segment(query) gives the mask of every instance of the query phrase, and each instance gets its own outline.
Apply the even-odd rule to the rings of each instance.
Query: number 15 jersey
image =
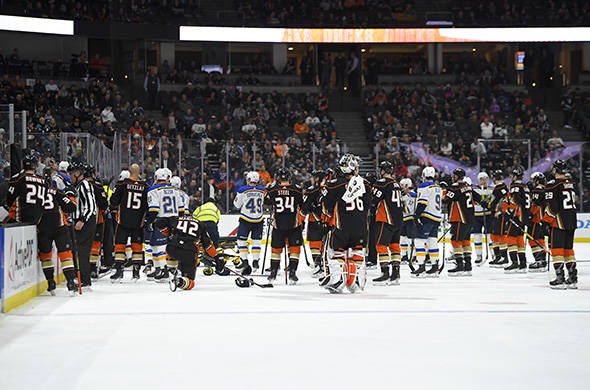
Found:
[[[115,189],[110,199],[110,206],[111,210],[117,210],[117,223],[123,227],[132,228],[140,228],[143,224],[147,208],[147,184],[142,181],[128,178],[124,180],[116,183]]]

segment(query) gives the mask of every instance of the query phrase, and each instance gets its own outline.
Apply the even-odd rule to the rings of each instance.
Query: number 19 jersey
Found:
[[[148,212],[157,212],[157,218],[177,217],[184,214],[184,207],[179,190],[166,183],[152,185],[148,191],[147,195],[148,203]]]
[[[234,207],[240,210],[240,220],[253,223],[257,223],[263,221],[263,212],[262,208],[265,192],[264,186],[243,186],[237,190],[237,194],[234,200]]]

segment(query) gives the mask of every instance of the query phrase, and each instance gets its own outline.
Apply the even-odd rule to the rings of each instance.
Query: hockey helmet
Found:
[[[472,181],[470,177],[465,177],[464,180],[465,183],[470,186],[472,185]]]
[[[164,170],[165,176],[165,180],[170,180],[172,176],[172,171],[168,168],[162,168],[163,172]]]
[[[65,161],[61,161],[58,166],[58,170],[63,172],[67,172],[70,165],[69,162]]]
[[[339,163],[339,168],[342,174],[351,174],[355,172],[358,168],[358,161],[357,157],[352,154],[348,153],[347,153],[340,158]]]
[[[326,176],[326,172],[322,170],[313,170],[312,173],[312,177],[317,178],[319,178],[321,180]]]
[[[461,168],[455,168],[457,169],[453,170],[453,176],[455,177],[455,181],[457,181],[462,180],[465,176],[465,170]]]
[[[404,178],[400,180],[400,185],[401,187],[406,189],[411,188],[413,184],[411,179],[409,178]]]
[[[392,163],[388,161],[382,161],[379,165],[380,171],[382,171],[386,174],[393,174],[394,170],[394,167]]]
[[[377,181],[378,177],[378,175],[374,172],[368,172],[365,177],[366,180],[372,185]]]
[[[531,174],[531,181],[534,185],[545,184],[546,180],[545,175],[541,172],[533,172],[535,173]]]
[[[479,173],[477,177],[479,183],[480,182],[483,180],[488,180],[489,178],[489,177],[487,173],[482,171],[482,172]]]
[[[156,170],[154,174],[154,179],[157,181],[165,181],[167,178],[166,172],[161,168],[160,168]]]
[[[94,167],[90,164],[86,164],[88,163],[84,164],[83,164],[81,168],[82,172],[85,177],[91,177],[95,174],[95,170]]]
[[[523,170],[519,167],[517,167],[513,169],[511,173],[511,177],[517,179],[517,180],[521,180],[523,178],[524,174]]]
[[[246,176],[246,180],[249,182],[255,183],[259,183],[260,179],[260,176],[258,172],[254,171],[249,171]]]
[[[431,166],[428,166],[424,168],[422,172],[422,176],[424,179],[429,178],[434,178],[436,174],[435,168]]]
[[[568,168],[567,162],[565,160],[559,159],[553,163],[553,164],[552,168],[554,173],[561,174],[565,174]]]
[[[289,170],[285,168],[280,168],[277,170],[276,177],[279,182],[289,182],[291,179],[291,174]]]
[[[176,176],[173,176],[170,180],[171,187],[172,186],[176,188],[180,188],[181,186],[181,181],[180,177]]]
[[[493,179],[496,180],[503,180],[504,176],[504,172],[501,170],[495,170],[493,173]]]
[[[38,159],[34,155],[30,154],[23,156],[22,166],[23,170],[36,170],[36,169],[38,165]]]

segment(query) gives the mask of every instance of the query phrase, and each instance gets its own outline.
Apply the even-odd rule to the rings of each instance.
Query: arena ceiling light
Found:
[[[0,30],[25,32],[51,34],[66,35],[74,35],[74,21],[68,20],[27,17],[0,15]]]
[[[345,29],[323,28],[263,28],[179,26],[179,36],[181,41],[252,42],[276,43],[426,43],[477,42],[573,42],[590,41],[590,27],[543,27],[521,28],[517,27],[495,28],[403,28],[381,29]]]

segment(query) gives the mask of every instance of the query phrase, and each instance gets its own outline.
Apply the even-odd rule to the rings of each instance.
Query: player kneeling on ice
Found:
[[[240,210],[240,214],[237,240],[239,255],[241,260],[237,268],[241,269],[242,275],[251,275],[252,269],[257,270],[259,267],[259,263],[261,248],[261,242],[264,222],[263,211],[263,204],[265,192],[265,188],[259,185],[260,180],[260,176],[255,170],[247,173],[246,177],[247,185],[239,188],[234,202],[234,207]],[[248,261],[248,245],[247,241],[250,235],[252,242],[251,248],[253,263],[251,268]]]
[[[417,277],[425,276],[430,277],[438,277],[439,272],[438,261],[439,252],[438,245],[438,230],[440,222],[442,219],[442,190],[440,186],[434,182],[435,174],[435,169],[432,167],[424,167],[422,174],[423,181],[418,188],[417,203],[415,214],[416,232],[415,237],[416,253],[419,266],[416,270],[412,271],[412,276]],[[426,270],[425,262],[426,252],[425,246],[428,246],[428,253],[433,266],[428,270]]]
[[[214,266],[219,274],[224,267],[224,262],[221,255],[219,255],[203,224],[191,216],[184,215],[179,217],[167,217],[158,219],[155,223],[157,230],[168,238],[166,248],[166,252],[170,259],[178,263],[178,267],[172,270],[172,278],[169,282],[171,291],[176,291],[176,289],[189,290],[195,286],[195,281],[196,269],[199,263],[198,259],[199,251],[201,250],[205,251],[207,255],[203,257],[203,262],[208,266]]]
[[[322,204],[323,212],[331,219],[333,228],[331,235],[327,240],[330,244],[328,251],[328,266],[325,271],[326,275],[320,282],[320,286],[324,287],[333,293],[339,293],[346,287],[351,293],[364,288],[366,281],[365,257],[364,250],[367,232],[367,213],[371,203],[371,192],[369,184],[358,173],[358,159],[350,154],[346,154],[340,160],[336,173],[337,177],[329,181],[322,190]]]

